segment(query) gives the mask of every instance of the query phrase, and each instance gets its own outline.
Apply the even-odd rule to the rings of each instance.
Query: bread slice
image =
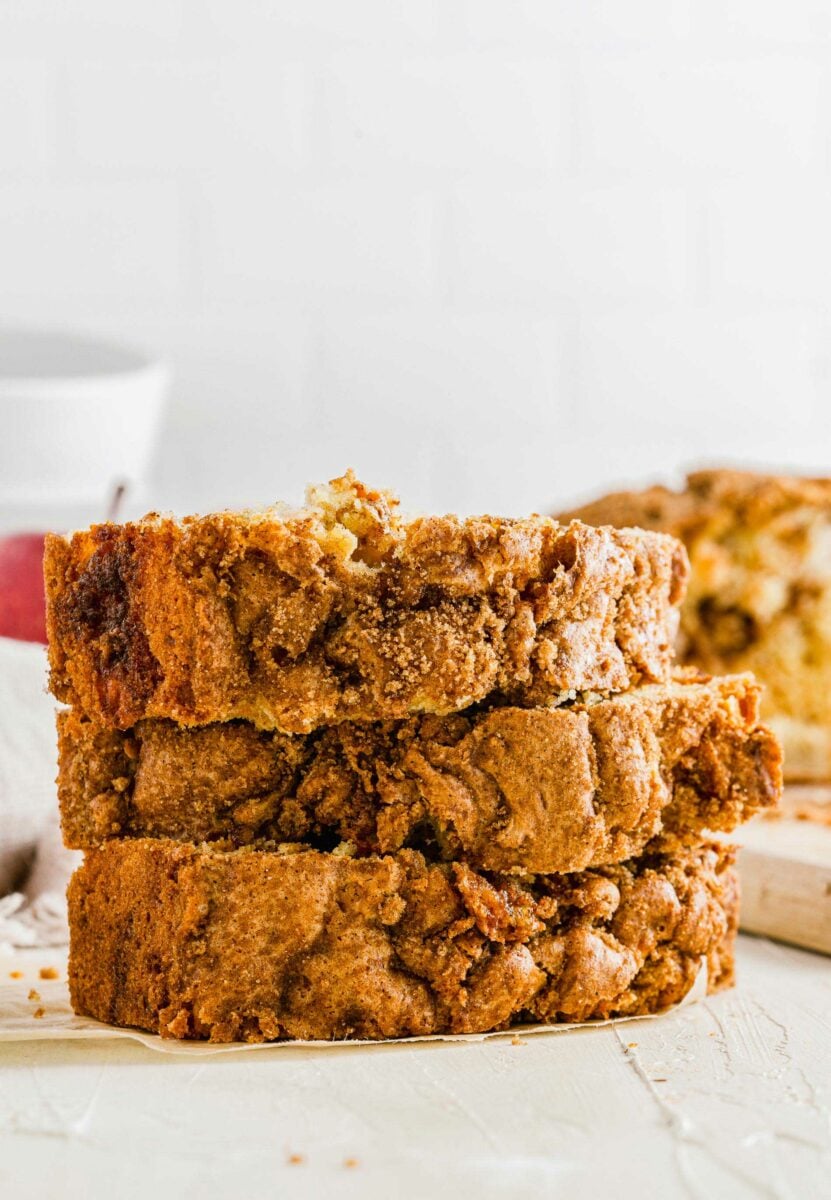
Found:
[[[564,515],[564,521],[576,518],[594,525],[636,526],[668,532],[686,542],[693,573],[682,612],[680,652],[683,660],[713,673],[753,670],[765,686],[762,713],[782,739],[785,751],[785,773],[787,780],[819,781],[831,779],[831,479],[779,477],[725,470],[709,470],[689,475],[683,492],[654,487],[641,492],[613,494]]]
[[[711,991],[732,981],[737,899],[732,850],[716,844],[645,856],[626,864],[585,873],[524,878],[479,874],[463,864],[430,865],[414,850],[383,858],[352,859],[302,848],[226,850],[158,840],[125,840],[91,851],[70,884],[70,990],[75,1011],[117,1025],[142,1027],[168,1038],[243,1040],[379,1038],[500,1030],[522,1021],[559,1022],[656,1012],[684,998],[705,962]]]
[[[49,536],[45,558],[52,689],[57,697],[109,727],[126,728],[145,718],[168,718],[186,726],[242,718],[261,728],[301,733],[344,720],[371,721],[456,711],[496,694],[519,705],[556,704],[588,690],[606,694],[667,677],[687,569],[684,548],[667,536],[560,525],[546,516],[524,519],[433,517],[402,521],[390,496],[365,488],[350,474],[311,494],[312,508],[301,512],[222,513],[180,522],[152,515],[137,523],[100,525],[69,537]]]
[[[86,849],[114,837],[167,837],[188,841],[229,839],[241,845],[259,838],[309,842],[328,849],[342,842],[358,853],[389,853],[414,844],[434,859],[463,859],[486,870],[570,871],[622,861],[639,853],[660,830],[688,839],[705,831],[730,831],[757,811],[774,807],[781,790],[781,752],[773,734],[758,722],[758,687],[750,676],[710,679],[690,673],[669,684],[649,685],[596,703],[549,709],[502,709],[363,726],[346,723],[306,737],[263,731],[241,721],[188,729],[166,721],[145,721],[126,732],[111,731],[68,710],[59,716],[59,790],[64,838],[70,847]]]

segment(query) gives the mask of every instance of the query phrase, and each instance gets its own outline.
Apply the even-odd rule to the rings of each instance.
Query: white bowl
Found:
[[[0,330],[0,504],[103,503],[116,484],[126,483],[134,494],[142,490],[170,377],[168,367],[140,351],[120,345],[57,332],[22,330]]]

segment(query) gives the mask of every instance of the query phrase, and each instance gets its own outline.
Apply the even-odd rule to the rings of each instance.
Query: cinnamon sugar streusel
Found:
[[[763,714],[784,742],[786,777],[791,780],[831,780],[831,480],[765,475],[729,470],[708,470],[689,475],[684,489],[678,492],[662,487],[610,495],[567,514],[562,520],[578,518],[595,526],[629,525],[667,532],[684,540],[693,566],[690,586],[682,608],[680,649],[682,660],[713,672],[754,671],[765,686]]]

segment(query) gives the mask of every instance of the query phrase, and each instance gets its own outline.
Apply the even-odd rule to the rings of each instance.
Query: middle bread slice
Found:
[[[356,855],[391,853],[410,846],[440,860],[463,860],[482,870],[565,873],[622,862],[636,855],[659,833],[688,840],[709,831],[730,831],[757,811],[775,805],[781,789],[781,752],[774,736],[758,719],[759,687],[750,675],[716,678],[685,672],[667,684],[646,685],[610,698],[553,709],[503,707],[364,725],[346,722],[309,735],[285,735],[236,721],[186,729],[166,720],[144,720],[125,732],[109,729],[70,710],[59,715],[60,767],[59,790],[64,837],[70,847],[88,849],[114,838],[169,838],[189,842],[229,840],[241,846],[262,839],[307,843]]]

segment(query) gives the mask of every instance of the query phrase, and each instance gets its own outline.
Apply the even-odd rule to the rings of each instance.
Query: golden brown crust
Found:
[[[757,811],[774,807],[781,790],[781,753],[773,734],[758,722],[758,687],[749,676],[711,680],[690,674],[668,685],[651,685],[593,704],[551,710],[510,708],[365,726],[346,723],[306,737],[261,731],[242,721],[187,730],[165,721],[146,721],[126,732],[108,730],[69,711],[59,715],[59,792],[65,841],[73,848],[88,848],[115,837],[166,837],[188,841],[229,839],[241,845],[263,837],[283,841],[313,841],[325,849],[344,841],[361,853],[387,853],[415,845],[434,859],[463,859],[485,870],[572,871],[631,859],[661,830],[686,840],[707,830],[730,831]]]
[[[573,690],[610,693],[667,676],[687,566],[683,547],[667,537],[560,525],[549,518],[508,519],[439,517],[401,521],[389,499],[346,476],[318,496],[319,508],[298,514],[222,514],[180,522],[156,517],[125,525],[101,525],[70,537],[48,537],[45,558],[52,689],[57,697],[109,727],[128,728],[144,718],[169,718],[185,726],[241,718],[261,728],[303,733],[336,722],[399,719],[419,712],[452,713],[495,694],[519,706],[556,703]]]
[[[265,849],[225,851],[161,841],[114,841],[90,853],[70,884],[70,990],[75,1011],[115,1024],[141,1027],[171,1038],[242,1040],[381,1038],[502,1029],[519,1022],[577,1021],[658,1011],[684,998],[706,960],[711,990],[731,982],[737,899],[732,850],[709,844],[667,855],[655,853],[631,863],[580,874],[530,877],[483,876],[462,864],[430,866],[413,850],[384,858],[350,859],[303,849],[286,855]]]
[[[561,518],[583,520],[595,525],[631,525],[670,533],[686,542],[693,571],[682,611],[680,650],[682,660],[714,673],[753,670],[766,687],[762,711],[785,744],[785,776],[791,780],[822,780],[831,778],[831,480],[781,477],[718,470],[693,473],[680,493],[656,486],[639,493],[618,493],[589,504]]]

